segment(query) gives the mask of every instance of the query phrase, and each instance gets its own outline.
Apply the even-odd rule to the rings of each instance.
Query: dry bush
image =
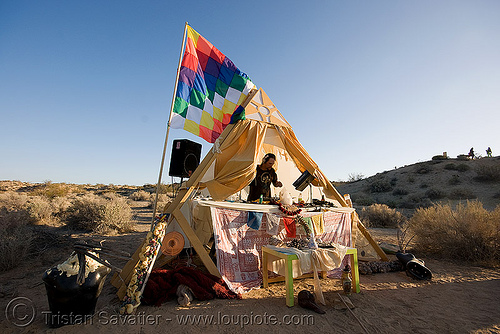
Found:
[[[432,160],[436,161],[437,159],[437,161],[442,160],[447,160],[448,158],[447,156],[441,155],[436,155],[432,157]]]
[[[373,204],[367,208],[363,208],[360,213],[360,217],[362,221],[371,227],[396,227],[402,223],[405,219],[403,215],[399,211],[392,209],[388,206],[384,204]]]
[[[78,229],[93,230],[95,229],[102,223],[101,220],[105,199],[93,194],[85,194],[83,197],[75,199],[72,203],[68,210],[68,215],[67,219],[69,225]]]
[[[468,171],[470,168],[471,167],[463,163],[457,165],[453,163],[449,163],[444,166],[444,169],[449,170],[453,170],[457,171],[462,172]]]
[[[457,185],[461,183],[461,181],[458,175],[452,175],[452,177],[448,180],[448,184],[451,185]]]
[[[3,231],[7,226],[12,224],[19,225],[25,225],[29,220],[29,214],[27,209],[29,204],[29,196],[21,192],[21,194],[11,191],[4,193],[0,194],[0,225]]]
[[[376,179],[378,180],[374,180],[369,186],[369,188],[370,192],[375,193],[387,192],[392,190],[392,186],[390,182],[384,179]]]
[[[477,176],[474,178],[476,181],[487,182],[491,182],[500,181],[500,165],[490,165],[482,163],[482,164],[478,165],[476,169]]]
[[[51,202],[52,207],[54,216],[58,217],[62,219],[65,215],[72,204],[72,201],[77,197],[75,196],[68,196],[66,197],[57,197],[52,199]]]
[[[432,171],[432,167],[427,165],[417,165],[415,168],[415,172],[419,174],[426,174]]]
[[[133,230],[132,221],[132,211],[126,200],[115,194],[109,194],[105,197],[101,197],[93,194],[87,194],[82,197],[75,199],[72,203],[68,210],[68,224],[74,228],[87,230],[97,232],[107,232],[111,230],[116,230],[120,232],[125,232]]]
[[[158,194],[157,209],[158,212],[160,212],[172,201],[172,197],[166,194]],[[150,198],[149,201],[149,206],[147,207],[154,208],[154,204],[156,196],[154,193]]]
[[[432,206],[432,202],[425,194],[421,194],[415,193],[414,194],[410,194],[405,200],[399,203],[399,207],[401,208],[405,208],[412,209],[422,207],[427,207]]]
[[[32,197],[29,201],[27,208],[28,213],[29,217],[29,222],[35,224],[46,221],[50,221],[53,217],[54,211],[51,202],[48,198],[36,196],[37,197]]]
[[[49,198],[62,197],[67,196],[73,192],[72,186],[64,183],[52,183],[51,181],[47,181],[42,185],[31,192],[31,195],[38,196],[44,196]]]
[[[128,198],[134,201],[146,201],[150,200],[151,195],[150,193],[143,190],[138,190],[140,191],[133,192]]]
[[[29,196],[24,193],[8,192],[0,195],[0,219],[3,223],[32,224],[36,224],[48,222],[58,222],[65,212],[69,206],[70,201],[68,197],[59,197],[49,198],[45,196]]]
[[[4,225],[2,221],[2,227],[0,230],[0,272],[6,271],[15,267],[21,263],[27,256],[33,239],[33,235],[31,230],[27,225],[23,224],[13,223],[8,226]]]
[[[13,191],[9,191],[4,193],[0,193],[0,207],[5,208],[8,210],[12,210],[25,209],[27,206],[29,198],[30,197],[23,193],[18,193]]]
[[[431,188],[427,190],[425,194],[426,197],[432,200],[435,200],[440,199],[446,197],[446,194],[440,189],[435,188]]]
[[[102,193],[101,195],[104,199],[111,200],[119,199],[123,199],[123,197],[119,194],[114,191],[110,190],[112,191],[107,191]]]
[[[173,194],[175,190],[176,185],[172,184],[162,184],[164,183],[160,184],[159,193],[162,194]],[[155,192],[156,190],[156,185],[155,187]]]
[[[115,230],[119,232],[129,232],[133,230],[132,215],[132,211],[126,200],[122,198],[118,198],[111,199],[107,202],[104,208],[103,219],[105,229],[111,229]]]
[[[449,163],[445,165],[444,168],[444,169],[449,170],[455,170],[457,169],[455,164],[453,163]]]
[[[428,254],[432,254],[452,259],[470,261],[485,264],[498,264],[500,252],[500,205],[492,212],[487,211],[479,201],[467,201],[466,204],[461,203],[454,209],[449,205],[437,204],[431,207],[418,209],[409,221],[410,228],[415,235],[415,249]]]
[[[477,197],[471,190],[463,188],[458,188],[460,189],[454,189],[448,196],[448,198],[458,200],[470,199],[474,199]]]
[[[398,196],[405,195],[409,194],[409,191],[407,189],[403,188],[398,188],[394,189],[392,193],[394,196]]]
[[[10,191],[5,193],[0,194],[0,258],[0,271],[5,271],[15,267],[27,256],[33,238],[31,230],[27,225],[29,221],[29,214],[27,209],[29,204],[29,197],[25,194],[20,194]]]

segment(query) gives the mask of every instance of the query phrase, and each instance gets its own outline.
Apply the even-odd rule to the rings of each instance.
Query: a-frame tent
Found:
[[[221,277],[219,271],[181,209],[193,194],[201,186],[207,188],[212,198],[217,201],[223,200],[245,188],[255,177],[256,168],[265,152],[274,152],[295,166],[297,176],[306,171],[314,176],[313,185],[320,189],[326,198],[335,201],[342,207],[351,207],[351,202],[339,193],[297,139],[291,127],[261,88],[250,95],[245,110],[248,119],[228,125],[209,152],[171,203],[164,209],[164,216],[153,223],[151,231],[121,272],[113,276],[112,283],[118,290],[118,297],[125,302],[124,312],[131,313],[140,303],[140,298],[149,274],[158,255],[167,224],[176,221],[195,250],[208,271],[212,274]],[[353,212],[352,217],[354,235],[356,229],[360,231],[364,239],[382,260],[388,259]],[[278,161],[278,174],[281,175],[280,166]]]

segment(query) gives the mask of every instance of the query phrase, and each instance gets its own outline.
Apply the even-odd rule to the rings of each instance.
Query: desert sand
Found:
[[[1,333],[94,333],[98,332],[115,333],[251,333],[260,332],[287,333],[291,332],[310,333],[500,333],[500,270],[429,258],[420,257],[433,272],[433,279],[429,281],[416,281],[402,272],[381,273],[360,276],[361,293],[348,296],[356,308],[351,311],[340,309],[341,303],[335,300],[341,291],[339,279],[321,279],[326,305],[322,307],[327,314],[318,314],[297,305],[297,293],[304,288],[312,291],[312,279],[295,280],[295,306],[290,308],[285,305],[285,283],[271,283],[269,289],[257,289],[243,295],[242,300],[229,300],[217,299],[201,302],[195,300],[189,307],[180,307],[174,299],[160,306],[139,306],[137,314],[126,316],[119,315],[120,303],[108,276],[96,307],[96,313],[93,318],[82,319],[81,324],[69,325],[56,329],[47,327],[46,320],[49,309],[45,288],[41,279],[45,270],[64,261],[70,255],[73,242],[85,240],[91,242],[104,240],[104,245],[133,253],[144,237],[149,227],[151,212],[146,202],[137,202],[135,206],[136,232],[127,234],[101,235],[71,231],[60,227],[40,226],[40,234],[45,235],[45,245],[40,245],[40,251],[14,269],[0,274],[0,307],[3,312],[0,327]],[[370,230],[376,240],[396,243],[396,230],[379,228]],[[109,259],[115,266],[122,267],[126,261]]]

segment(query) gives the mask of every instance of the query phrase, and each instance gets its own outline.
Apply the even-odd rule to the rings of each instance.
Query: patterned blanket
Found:
[[[216,245],[217,265],[224,280],[232,291],[239,294],[261,286],[262,282],[261,265],[261,249],[263,245],[267,245],[270,237],[267,226],[268,222],[280,221],[276,237],[281,240],[289,241],[283,220],[284,215],[271,213],[263,213],[258,231],[249,226],[249,215],[251,219],[250,226],[255,227],[255,216],[247,211],[242,211],[223,208],[212,207],[211,211]],[[316,235],[324,242],[334,242],[346,246],[351,246],[351,217],[349,213],[327,212],[317,213],[303,213],[303,217],[312,217],[315,222],[322,218],[323,226],[322,233]],[[298,226],[296,230],[297,237],[305,236],[305,231]]]

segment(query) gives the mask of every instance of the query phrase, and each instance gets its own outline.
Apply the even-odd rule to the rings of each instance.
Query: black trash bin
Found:
[[[50,313],[45,316],[47,324],[51,327],[60,327],[64,325],[83,323],[88,322],[94,314],[97,301],[102,289],[106,277],[112,269],[100,264],[92,269],[87,271],[85,279],[81,285],[77,282],[78,272],[78,266],[76,270],[65,271],[64,267],[57,266],[47,270],[44,274],[42,279],[45,284],[49,303]],[[75,253],[64,263],[73,265],[73,270],[78,263],[77,255]],[[86,256],[86,262],[92,260]]]

